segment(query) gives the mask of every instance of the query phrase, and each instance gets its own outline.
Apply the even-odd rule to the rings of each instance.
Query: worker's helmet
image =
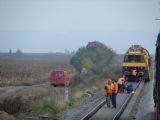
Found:
[[[109,83],[112,83],[112,80],[111,79],[107,79],[108,84]]]

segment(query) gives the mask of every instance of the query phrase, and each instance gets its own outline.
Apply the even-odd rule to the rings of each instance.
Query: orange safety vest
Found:
[[[118,91],[118,85],[115,83],[113,84],[112,93],[117,93]]]
[[[109,84],[111,85],[106,85],[105,88],[104,95],[112,94],[113,84]]]
[[[137,72],[135,68],[133,71],[132,69],[132,75],[135,76],[136,76]]]

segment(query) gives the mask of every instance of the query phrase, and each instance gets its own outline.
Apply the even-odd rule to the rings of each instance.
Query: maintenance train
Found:
[[[127,80],[134,81],[136,81],[142,79],[146,79],[144,80],[149,81],[151,78],[151,58],[148,51],[146,49],[139,45],[132,45],[127,51],[124,56],[124,60],[122,66],[123,66],[122,71],[122,72],[125,76]],[[136,72],[136,77],[133,76],[132,71],[135,70]],[[135,78],[137,79],[132,79]]]
[[[155,104],[156,118],[156,120],[160,120],[160,33],[159,33],[157,38],[156,47],[155,62],[156,71],[155,72],[155,80],[154,87],[154,91],[153,95]]]

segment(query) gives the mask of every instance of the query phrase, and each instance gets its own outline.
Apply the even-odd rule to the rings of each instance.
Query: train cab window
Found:
[[[132,55],[126,55],[124,58],[124,62],[134,62],[134,56]]]
[[[144,62],[144,57],[141,55],[135,55],[135,62]]]
[[[124,58],[124,62],[144,62],[144,56],[140,55],[126,55]]]

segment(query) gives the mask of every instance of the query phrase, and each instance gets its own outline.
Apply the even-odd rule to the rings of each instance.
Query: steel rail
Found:
[[[130,95],[129,95],[124,103],[116,114],[112,120],[118,120],[119,119],[126,108],[132,97],[133,97],[134,93],[130,93]],[[142,81],[139,81],[139,82],[135,88],[135,92],[136,90],[139,86]]]
[[[120,109],[116,114],[113,119],[114,120],[118,120],[124,111],[128,104],[134,94],[135,93],[130,93],[130,94],[127,98],[123,105],[122,105]],[[87,120],[91,118],[95,113],[96,115],[96,112],[104,106],[106,102],[106,100],[103,101],[98,105],[94,108],[81,119],[82,120]],[[140,80],[139,83],[136,85],[135,90],[136,92],[136,90],[140,84],[141,82]]]

